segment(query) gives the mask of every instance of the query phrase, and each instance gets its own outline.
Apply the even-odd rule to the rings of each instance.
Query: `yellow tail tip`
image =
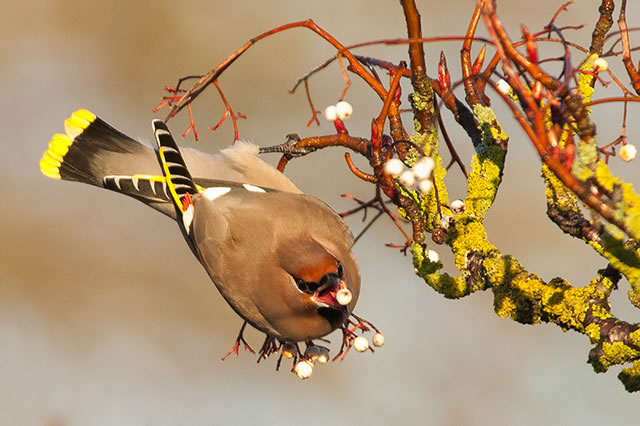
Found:
[[[65,120],[65,131],[73,140],[79,135],[96,119],[96,115],[85,109],[81,109],[74,112],[70,117]]]
[[[71,116],[64,121],[65,133],[60,133],[54,134],[49,144],[47,151],[45,151],[40,161],[40,167],[41,171],[45,176],[56,179],[61,179],[60,172],[60,167],[75,138],[85,131],[98,116],[85,109],[79,109],[71,114]]]
[[[59,162],[58,165],[51,161],[51,158],[46,151],[40,161],[40,169],[43,175],[55,179],[61,179],[59,171]]]
[[[92,122],[98,117],[87,109],[80,109],[72,113],[72,117],[83,120],[88,122]]]
[[[63,157],[68,153],[69,147],[72,143],[72,139],[66,134],[55,134],[52,138],[49,144],[48,152],[54,157],[57,155]]]

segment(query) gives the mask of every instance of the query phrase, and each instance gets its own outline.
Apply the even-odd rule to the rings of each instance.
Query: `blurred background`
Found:
[[[1,147],[0,183],[5,201],[0,213],[0,414],[1,425],[161,425],[264,424],[435,424],[439,425],[630,424],[637,422],[638,396],[626,394],[616,377],[618,368],[597,376],[586,362],[590,346],[587,338],[551,325],[524,326],[495,316],[490,293],[479,293],[458,301],[445,300],[414,276],[410,258],[383,246],[387,242],[402,243],[402,237],[387,220],[379,220],[354,248],[361,267],[363,286],[357,311],[384,331],[387,344],[374,354],[351,353],[344,362],[316,367],[312,379],[302,382],[284,368],[275,372],[275,358],[260,362],[246,352],[222,362],[242,322],[225,303],[184,242],[174,223],[134,200],[86,185],[45,179],[37,164],[53,133],[63,131],[63,121],[77,108],[88,108],[125,133],[149,142],[151,121],[165,85],[173,85],[180,76],[207,72],[256,34],[288,22],[311,18],[345,44],[406,36],[399,2],[326,0],[322,2],[120,1],[99,2],[6,0],[0,20]],[[310,115],[304,92],[287,94],[295,79],[332,55],[332,47],[308,30],[296,29],[271,37],[248,51],[219,80],[233,108],[249,117],[239,122],[241,138],[265,145],[281,143],[289,132],[307,136],[334,132],[324,119],[319,127],[305,127]],[[538,157],[514,122],[501,119],[511,138],[505,180],[486,222],[491,241],[545,279],[561,276],[584,286],[606,263],[584,244],[564,235],[547,219]],[[342,211],[354,206],[339,194],[343,192],[367,200],[374,188],[356,180],[344,166],[343,149],[332,149],[292,162],[286,172],[300,187]],[[475,0],[451,0],[444,2],[419,1],[425,35],[464,35]],[[181,143],[212,153],[227,146],[234,136],[230,121],[214,133],[207,130],[225,111],[213,87],[194,104],[200,143],[190,136]],[[519,24],[524,21],[533,32],[542,28],[560,5],[560,0],[538,0],[535,7],[524,1],[499,1],[499,14],[514,38],[519,37]],[[376,96],[355,78],[346,98],[356,109],[347,126],[352,134],[365,137],[379,106]],[[588,46],[600,1],[583,0],[559,17],[558,25],[587,24],[584,30],[566,32],[568,39]],[[336,102],[344,82],[335,64],[311,79],[311,92],[318,110]],[[622,105],[594,107],[601,142],[619,136]],[[434,77],[440,48],[446,51],[453,80],[460,78],[457,41],[426,45],[430,74]],[[640,312],[631,308],[625,296],[627,281],[612,298],[614,312],[627,321],[640,321]],[[396,61],[406,58],[406,46],[368,48],[358,53]],[[469,165],[471,146],[447,112],[443,113],[457,148]],[[612,170],[639,186],[638,164],[613,159]],[[451,199],[464,197],[463,176],[454,167],[447,178]],[[629,141],[637,144],[637,107],[630,106]],[[640,22],[640,5],[630,2],[627,17],[631,28]],[[187,128],[186,113],[169,123],[177,135]],[[347,220],[356,234],[365,226],[356,215]],[[454,272],[445,246],[439,249],[448,271]],[[255,349],[263,340],[257,332],[246,334]],[[562,50],[553,45],[544,55],[561,55]],[[332,336],[334,352],[338,345],[338,334]],[[405,81],[403,100],[411,90]]]

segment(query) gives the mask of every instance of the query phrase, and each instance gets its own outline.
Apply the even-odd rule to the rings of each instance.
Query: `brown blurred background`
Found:
[[[638,397],[625,393],[614,370],[599,376],[585,363],[590,346],[586,337],[550,325],[522,326],[493,314],[491,293],[477,294],[460,301],[446,301],[414,276],[410,259],[382,245],[402,240],[390,223],[380,220],[354,248],[362,269],[363,289],[357,311],[383,329],[388,343],[374,355],[351,353],[344,363],[317,367],[311,380],[302,382],[286,371],[275,372],[273,358],[258,364],[248,352],[222,363],[219,359],[231,346],[241,322],[223,301],[183,241],[174,224],[136,201],[88,186],[43,178],[37,163],[52,134],[63,130],[63,121],[75,108],[88,108],[124,132],[149,141],[153,107],[158,103],[164,85],[173,85],[179,76],[206,72],[255,35],[274,26],[310,17],[344,43],[404,36],[402,13],[397,1],[249,2],[192,1],[106,1],[98,2],[6,0],[0,20],[2,157],[0,171],[4,207],[0,211],[0,414],[1,425],[59,425],[366,424],[516,425],[551,424],[630,424],[637,420]],[[289,132],[309,135],[333,132],[326,120],[319,128],[305,128],[309,113],[303,90],[291,96],[286,92],[297,78],[332,54],[332,48],[309,31],[298,29],[267,39],[247,52],[219,81],[235,109],[249,116],[239,124],[242,138],[264,145],[280,143]],[[582,285],[606,264],[585,245],[561,234],[546,218],[542,182],[534,150],[513,122],[502,122],[512,137],[504,183],[487,222],[491,241],[547,280],[559,275]],[[300,187],[342,211],[353,206],[338,194],[342,192],[366,199],[373,189],[356,181],[343,164],[343,150],[335,149],[292,162],[287,172]],[[419,1],[425,35],[463,35],[475,0],[451,0],[446,3]],[[205,128],[216,123],[224,109],[213,89],[194,104],[201,142],[186,138],[183,143],[212,153],[228,145],[233,137],[230,122],[213,134]],[[561,1],[499,1],[501,17],[516,38],[522,20],[534,31],[544,26]],[[376,97],[356,79],[347,96],[356,111],[347,125],[352,134],[366,136],[378,104]],[[336,102],[343,85],[340,71],[333,65],[313,79],[310,86],[318,109]],[[559,25],[587,23],[587,29],[566,35],[587,46],[600,1],[584,0],[561,16]],[[618,136],[622,106],[595,107],[600,138],[610,141]],[[458,42],[427,45],[429,67],[433,76],[440,48],[446,50],[454,79],[458,77]],[[629,286],[625,281],[612,300],[615,312],[628,321],[640,321],[640,313],[630,308],[624,293]],[[371,48],[360,53],[396,61],[406,58],[406,46]],[[445,117],[460,153],[470,159],[470,145],[445,112]],[[613,170],[638,184],[638,162],[625,164],[613,159]],[[452,199],[464,196],[460,171],[452,170],[448,179]],[[629,4],[629,26],[640,23],[640,6]],[[187,127],[184,115],[169,123],[178,135]],[[640,134],[634,119],[638,109],[630,108],[629,134]],[[358,216],[348,220],[356,234],[363,226]],[[258,333],[247,334],[254,347],[262,342]],[[451,258],[439,249],[451,272]],[[562,53],[556,46],[547,55]]]

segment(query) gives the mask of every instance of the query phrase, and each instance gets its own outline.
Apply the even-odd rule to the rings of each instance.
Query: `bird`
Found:
[[[124,134],[88,110],[80,109],[65,120],[65,133],[54,134],[40,161],[40,171],[49,178],[80,182],[111,190],[134,198],[174,220],[190,248],[230,307],[247,323],[278,342],[308,342],[322,338],[345,324],[352,313],[360,293],[360,271],[352,250],[354,239],[350,229],[338,214],[322,201],[304,193],[282,173],[258,157],[259,146],[246,142],[239,142],[213,155],[177,145],[166,123],[157,119],[151,122],[156,145],[154,149]]]

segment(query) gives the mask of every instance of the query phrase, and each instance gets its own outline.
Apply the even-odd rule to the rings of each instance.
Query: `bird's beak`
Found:
[[[342,311],[346,311],[347,308],[339,303],[337,299],[337,293],[340,289],[347,288],[345,281],[336,275],[331,274],[323,285],[316,290],[312,297],[313,300],[321,307],[331,308]]]

